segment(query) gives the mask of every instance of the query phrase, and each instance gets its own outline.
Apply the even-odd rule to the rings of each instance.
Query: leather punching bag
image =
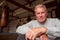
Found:
[[[7,7],[5,5],[3,8],[2,6],[2,11],[1,22],[1,27],[6,27],[7,25],[7,15],[8,17],[7,12]]]

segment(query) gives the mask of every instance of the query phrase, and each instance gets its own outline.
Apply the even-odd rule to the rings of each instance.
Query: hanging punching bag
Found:
[[[6,27],[7,25],[7,20],[8,22],[7,17],[8,17],[7,13],[8,15],[7,6],[3,6],[5,7],[2,7],[2,11],[1,22],[1,27]]]

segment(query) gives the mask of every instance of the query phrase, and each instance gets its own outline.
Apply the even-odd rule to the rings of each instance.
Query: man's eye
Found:
[[[43,11],[42,13],[44,13]]]
[[[41,13],[36,13],[39,14]]]

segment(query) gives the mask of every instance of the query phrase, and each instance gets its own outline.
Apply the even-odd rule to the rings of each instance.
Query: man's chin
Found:
[[[44,20],[39,20],[40,23],[44,23],[46,21]]]

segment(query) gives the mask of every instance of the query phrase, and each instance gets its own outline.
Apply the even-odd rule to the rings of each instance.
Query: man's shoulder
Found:
[[[57,18],[47,18],[48,21],[59,21],[59,19]]]
[[[47,18],[47,20],[60,20],[57,18]]]

